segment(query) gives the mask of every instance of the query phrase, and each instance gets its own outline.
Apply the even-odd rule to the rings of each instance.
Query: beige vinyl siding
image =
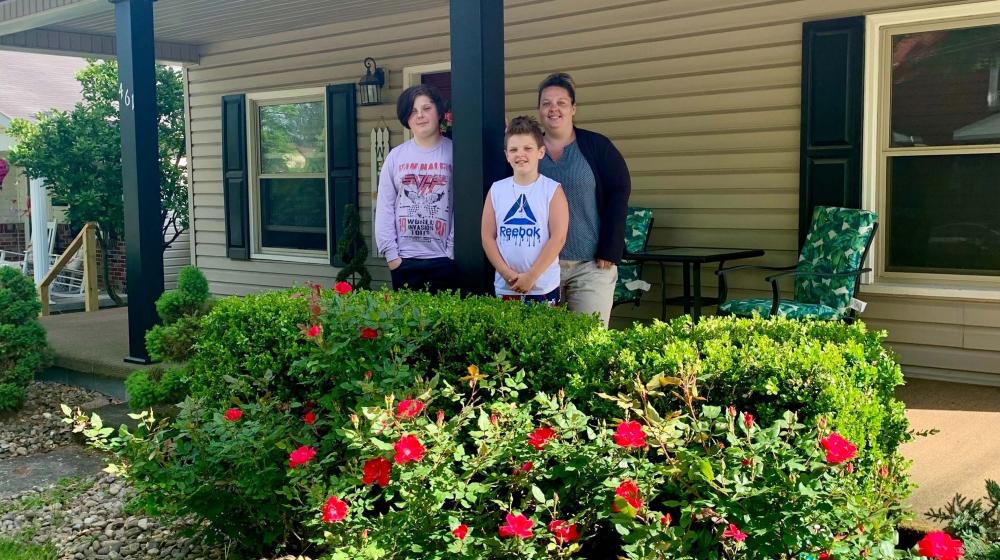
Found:
[[[801,22],[948,3],[928,0],[712,0],[507,0],[505,11],[507,115],[535,114],[536,85],[549,71],[570,71],[579,83],[577,124],[609,135],[626,157],[633,177],[632,205],[653,207],[655,218],[651,244],[767,249],[759,264],[794,264],[797,254],[801,38]],[[381,116],[393,131],[392,145],[401,142],[401,129],[394,116],[394,102],[400,91],[403,67],[448,61],[448,9],[432,9],[204,46],[202,65],[189,69],[197,261],[218,293],[241,293],[311,280],[329,282],[335,271],[329,267],[225,259],[221,177],[219,104],[221,94],[312,86],[358,80],[364,56],[371,56],[390,71],[384,106],[359,108],[359,153],[363,230],[370,235],[368,135]],[[864,296],[869,305],[864,317],[873,328],[885,329],[909,372],[922,375],[1000,382],[1000,304],[887,296]],[[659,315],[660,272],[656,265],[647,265],[643,277],[653,285],[640,307],[623,306],[614,310],[618,322]],[[769,297],[770,288],[758,273],[735,274],[730,289],[732,297]],[[680,291],[680,270],[669,266],[666,279],[671,296]],[[385,280],[389,274],[379,258],[369,260],[376,280]],[[716,278],[706,266],[703,275],[705,293],[714,294]]]
[[[176,288],[177,277],[181,268],[191,264],[190,245],[190,229],[180,233],[174,242],[163,253],[164,281],[165,289],[170,290]],[[166,237],[172,236],[172,231]]]

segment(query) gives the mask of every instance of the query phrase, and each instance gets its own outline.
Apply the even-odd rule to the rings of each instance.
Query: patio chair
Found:
[[[618,264],[618,277],[614,292],[613,307],[627,303],[632,303],[638,307],[643,293],[649,289],[649,284],[642,281],[642,262],[623,260]],[[630,207],[626,216],[625,233],[625,253],[638,253],[645,250],[652,229],[653,215],[652,210],[647,208]]]
[[[855,209],[818,206],[814,209],[810,229],[802,247],[797,265],[785,267],[770,267],[751,265],[730,267],[718,271],[720,287],[720,303],[717,309],[719,315],[751,316],[755,314],[765,317],[779,316],[796,319],[855,320],[855,310],[851,303],[857,292],[860,274],[872,271],[862,267],[878,227],[877,216],[874,212]],[[764,279],[772,284],[772,298],[747,299],[726,301],[726,275],[732,271],[758,269],[779,272]],[[794,278],[794,300],[780,300],[779,280],[787,277]]]
[[[32,246],[29,239],[24,252],[8,250],[0,250],[0,266],[8,266],[20,268],[24,274],[28,274],[30,269],[30,263],[32,259]],[[47,241],[48,253],[52,254],[54,250],[56,237],[56,222],[51,221],[47,223]]]

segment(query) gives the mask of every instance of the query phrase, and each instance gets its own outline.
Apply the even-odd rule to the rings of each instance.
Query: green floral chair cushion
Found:
[[[625,233],[625,247],[627,252],[637,253],[645,250],[648,237],[653,219],[653,213],[651,209],[634,207],[630,207],[626,216]]]
[[[653,213],[651,209],[635,207],[630,207],[626,216],[625,233],[625,246],[626,252],[640,252],[645,250],[647,241],[653,220]],[[618,279],[615,286],[614,295],[614,305],[631,302],[637,303],[645,291],[644,289],[629,289],[626,284],[641,279],[642,264],[636,261],[622,260],[618,266]]]
[[[813,212],[811,225],[803,246],[796,268],[796,272],[842,273],[856,271],[863,267],[862,259],[874,233],[877,223],[877,215],[873,212],[855,209],[817,206]],[[823,278],[806,275],[795,276],[794,301],[779,300],[778,315],[790,318],[844,319],[851,314],[850,305],[858,279],[854,276],[842,278]],[[728,300],[718,306],[717,313],[744,316],[756,314],[768,318],[773,305],[773,299]]]
[[[778,315],[785,318],[794,319],[805,319],[810,318],[831,320],[840,318],[836,309],[822,304],[813,304],[782,300],[779,304]],[[772,306],[772,299],[755,299],[735,300],[724,302],[718,306],[718,313],[749,317],[756,314],[762,317],[769,317]]]
[[[637,302],[645,291],[640,289],[635,290],[631,290],[626,287],[628,283],[640,279],[641,273],[641,264],[633,261],[623,261],[618,266],[618,279],[615,286],[614,295],[614,300],[615,304],[630,302]]]
[[[853,271],[861,268],[864,252],[873,233],[877,217],[873,212],[855,209],[819,206],[814,209],[811,226],[804,243],[797,267],[797,271],[831,273]],[[854,277],[829,279],[807,276],[797,276],[794,287],[794,300],[800,303],[821,304],[836,310],[838,318],[846,316],[850,311],[849,307],[858,278]]]

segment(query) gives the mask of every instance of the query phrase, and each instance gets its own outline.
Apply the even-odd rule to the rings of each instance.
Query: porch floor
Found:
[[[913,462],[910,471],[912,480],[919,486],[908,500],[916,519],[913,525],[921,529],[935,526],[924,515],[928,509],[942,507],[956,492],[972,498],[984,496],[984,479],[1000,480],[1000,438],[995,435],[1000,422],[1000,387],[987,387],[908,378],[906,385],[899,388],[896,395],[906,403],[911,427],[917,431],[937,429],[939,434],[919,438],[905,445],[902,453]],[[113,308],[90,313],[74,313],[44,317],[40,320],[48,332],[48,339],[56,355],[55,366],[75,371],[122,378],[142,366],[122,362],[127,353],[127,308]]]
[[[83,312],[58,314],[41,317],[40,321],[47,332],[49,343],[55,354],[55,366],[69,370],[106,376],[123,378],[132,372],[145,366],[123,362],[128,353],[128,340],[127,307],[119,307],[88,313]]]

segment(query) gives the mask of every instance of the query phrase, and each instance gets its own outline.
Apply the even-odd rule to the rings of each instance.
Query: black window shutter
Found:
[[[327,127],[329,223],[333,233],[329,236],[331,265],[339,267],[344,265],[337,255],[337,241],[342,234],[344,206],[348,204],[358,205],[358,166],[355,85],[351,83],[326,86]]]
[[[803,242],[810,223],[813,207],[821,205],[861,208],[861,192],[863,105],[864,32],[865,20],[863,16],[805,23],[803,27],[802,104],[801,130],[799,244]]]
[[[241,260],[250,260],[248,171],[247,156],[246,109],[244,94],[222,96],[222,153],[226,246],[227,256],[232,259]]]

